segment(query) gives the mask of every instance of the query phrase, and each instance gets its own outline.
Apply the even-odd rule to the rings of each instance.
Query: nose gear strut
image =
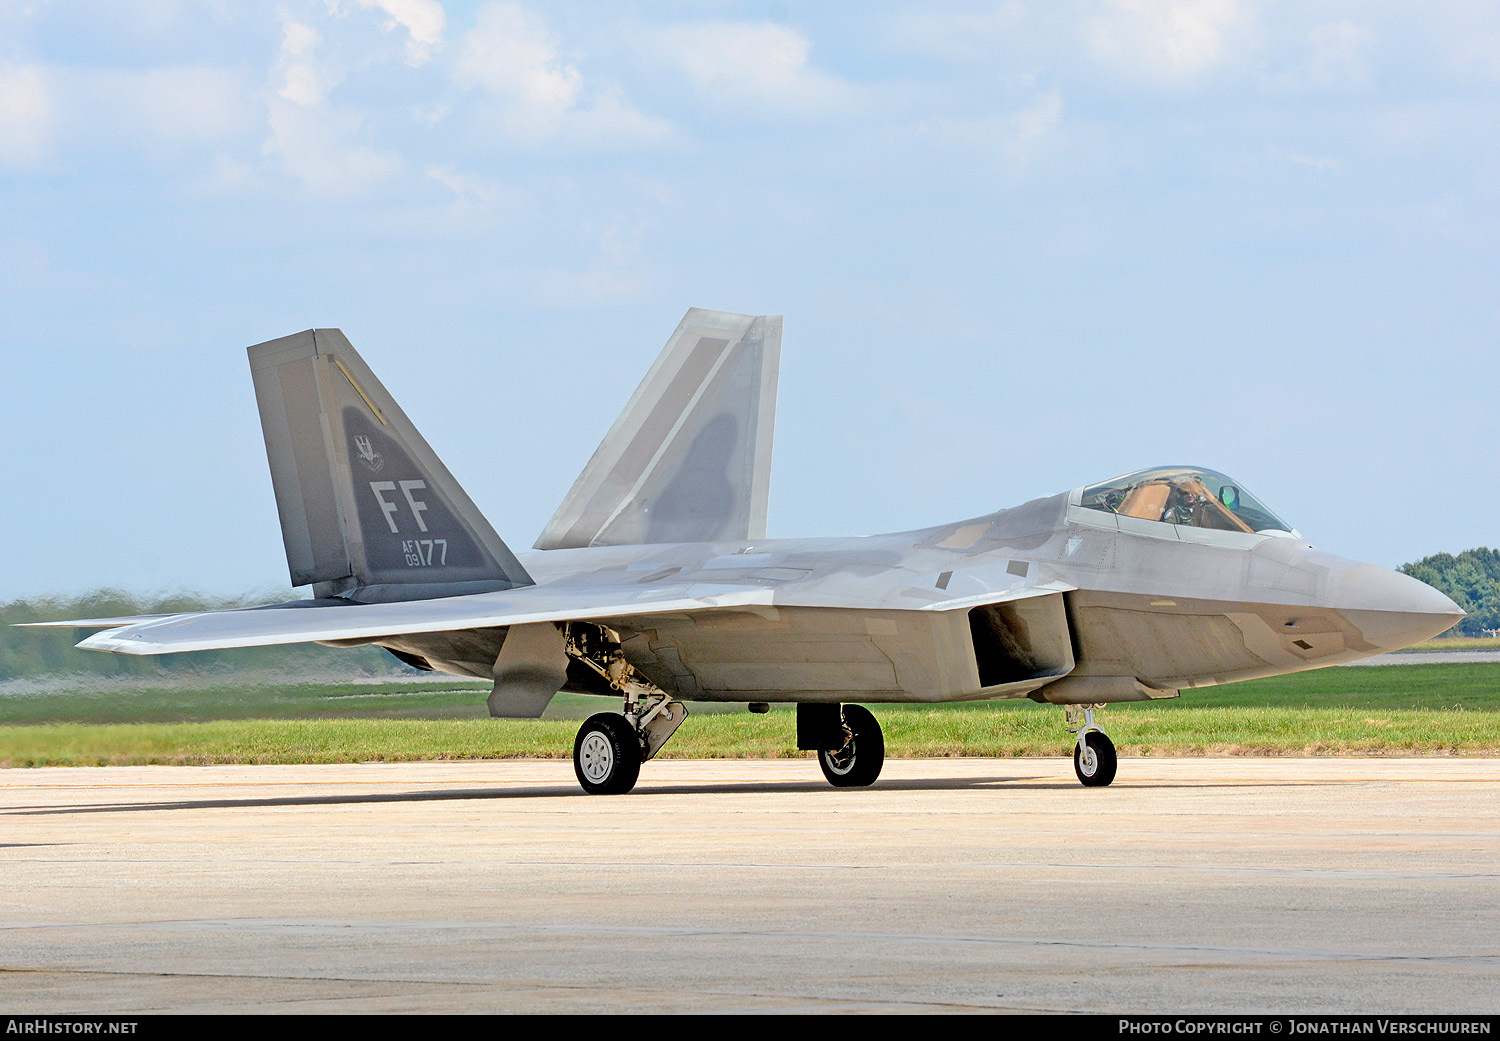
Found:
[[[1117,769],[1117,754],[1112,741],[1094,721],[1094,711],[1103,705],[1066,705],[1065,710],[1065,726],[1077,735],[1073,757],[1076,775],[1083,786],[1094,787],[1108,786],[1113,780]],[[1079,721],[1080,712],[1084,720]]]

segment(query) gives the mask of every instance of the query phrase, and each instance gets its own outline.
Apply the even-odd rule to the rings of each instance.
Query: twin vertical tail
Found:
[[[341,596],[364,602],[424,599],[531,585],[532,579],[339,330],[319,328],[249,347],[249,356],[293,586],[311,584],[317,597]]]
[[[781,316],[752,316],[693,308],[684,318],[534,546],[543,550],[590,546],[757,540],[765,535],[782,323]]]
[[[248,348],[292,584],[313,586],[314,595],[368,602],[427,599],[532,585],[532,579],[339,330],[310,330]],[[780,316],[750,316],[694,308],[686,315],[536,543],[538,549],[681,542],[741,541],[764,538],[782,324]]]

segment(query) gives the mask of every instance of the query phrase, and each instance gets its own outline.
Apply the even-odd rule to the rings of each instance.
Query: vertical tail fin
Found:
[[[421,599],[532,584],[531,578],[339,330],[311,330],[252,346],[248,350],[293,586],[312,583],[316,596],[347,595],[363,601]]]
[[[763,538],[765,534],[782,322],[781,316],[750,316],[693,308],[687,314],[535,544],[536,549],[677,542],[738,541]]]

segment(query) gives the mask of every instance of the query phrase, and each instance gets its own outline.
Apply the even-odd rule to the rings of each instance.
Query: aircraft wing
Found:
[[[607,620],[717,608],[770,604],[773,591],[763,587],[687,584],[626,591],[615,586],[567,583],[552,587],[532,587],[440,599],[373,604],[337,604],[313,600],[251,609],[178,615],[107,629],[78,643],[79,648],[142,655],[367,638],[507,626],[536,622],[575,620]]]
[[[849,595],[800,595],[762,585],[683,583],[626,590],[610,583],[568,582],[438,599],[371,604],[343,603],[336,600],[303,600],[257,608],[115,619],[82,619],[30,624],[57,627],[103,628],[77,645],[85,649],[142,655],[367,638],[497,627],[548,621],[607,621],[747,606],[830,607],[849,609],[946,611],[1057,594],[1072,587],[1055,583],[912,603]]]

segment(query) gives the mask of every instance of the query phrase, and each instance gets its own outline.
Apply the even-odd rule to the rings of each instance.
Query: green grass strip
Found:
[[[1467,651],[1500,649],[1500,637],[1470,637],[1459,636],[1440,638],[1421,642],[1404,649],[1408,651],[1422,652],[1431,651]]]
[[[69,677],[0,692],[0,724],[83,723],[176,723],[244,719],[486,719],[487,686],[441,679],[400,680],[378,684],[272,682],[251,677],[207,683],[167,683],[148,680],[116,683],[91,677]],[[1121,706],[1110,711],[1126,713],[1145,707],[1182,711],[1214,707],[1332,708],[1350,706],[1382,710],[1459,708],[1500,712],[1500,661],[1325,669],[1184,692],[1180,698],[1150,706]],[[561,693],[547,710],[548,719],[581,719],[596,711],[619,711],[618,699]],[[990,713],[1036,710],[1030,701],[946,705],[945,711]],[[744,715],[744,705],[690,704],[695,720],[717,712]],[[930,710],[921,706],[887,706],[877,709],[882,713]]]
[[[577,727],[573,720],[408,719],[352,719],[236,720],[166,724],[45,724],[0,727],[0,766],[279,764],[569,757]],[[1475,711],[1246,708],[1187,709],[1146,705],[1098,714],[1123,755],[1445,755],[1500,756],[1500,713]],[[969,711],[944,708],[878,712],[890,757],[1003,756],[1067,756],[1073,744],[1057,709],[1033,706],[1015,711]],[[664,758],[781,758],[806,756],[795,748],[795,715],[788,710],[763,715],[725,714],[690,717],[662,754]]]
[[[490,720],[485,713],[483,688],[463,689],[423,680],[371,685],[232,682],[162,685],[149,680],[113,685],[88,677],[16,689],[0,699],[0,766],[178,763],[320,763],[569,756],[579,719],[598,711],[619,711],[617,700],[561,694],[539,721]],[[1329,755],[1500,754],[1500,663],[1460,663],[1321,670],[1183,693],[1178,700],[1110,706],[1099,717],[1125,755]],[[1071,744],[1060,709],[1023,701],[927,706],[875,706],[892,757],[1067,755]],[[797,757],[794,713],[784,706],[764,716],[745,713],[743,706],[692,704],[690,718],[663,752],[667,758]]]

